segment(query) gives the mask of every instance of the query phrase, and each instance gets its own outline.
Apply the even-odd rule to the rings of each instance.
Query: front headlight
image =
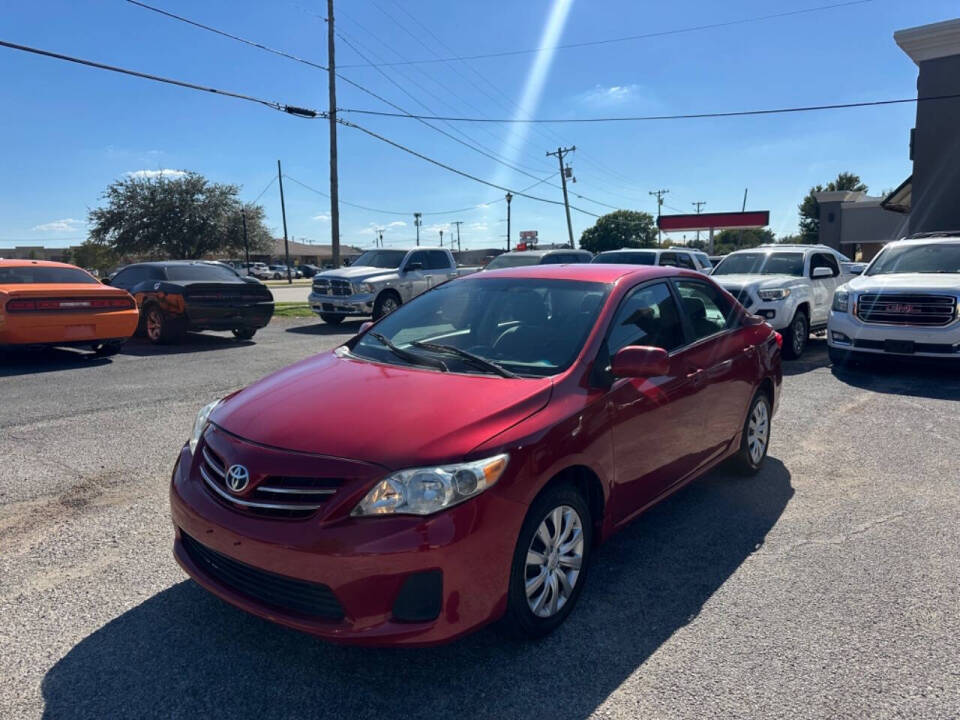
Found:
[[[370,283],[354,283],[352,287],[354,294],[368,294],[374,292],[374,286]]]
[[[479,494],[495,484],[505,470],[509,457],[506,453],[467,463],[404,470],[394,473],[376,485],[351,512],[352,516],[398,514],[428,515],[453,506]]]
[[[775,289],[770,289],[758,290],[758,295],[762,301],[776,301],[783,300],[791,294],[791,290],[788,288],[777,288]]]
[[[199,410],[196,417],[191,437],[189,441],[189,446],[191,453],[194,453],[201,436],[207,424],[209,416],[214,409],[220,402],[220,399],[206,405]]]
[[[849,292],[844,290],[836,290],[833,296],[832,307],[832,311],[847,313],[849,310]]]

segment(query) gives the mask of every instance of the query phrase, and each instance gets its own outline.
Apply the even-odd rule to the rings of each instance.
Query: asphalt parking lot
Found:
[[[396,717],[713,718],[957,718],[960,704],[960,369],[888,364],[854,372],[830,368],[823,341],[814,341],[803,360],[785,364],[784,392],[766,468],[749,480],[714,471],[645,515],[598,551],[581,604],[561,630],[539,643],[517,644],[492,627],[445,648],[396,651],[334,647],[236,611],[189,582],[173,560],[166,494],[169,470],[200,406],[298,359],[335,346],[358,328],[357,322],[335,328],[308,320],[277,319],[248,344],[214,333],[191,335],[185,345],[158,349],[136,340],[111,360],[62,351],[0,359],[0,718]]]

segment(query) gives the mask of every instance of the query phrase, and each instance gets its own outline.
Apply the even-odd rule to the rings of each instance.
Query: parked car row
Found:
[[[217,262],[195,261],[174,261],[139,263],[124,267],[107,279],[99,280],[86,271],[68,264],[44,261],[0,259],[0,346],[62,346],[87,347],[102,355],[114,355],[134,333],[144,334],[154,344],[177,342],[188,330],[231,330],[238,339],[248,340],[271,320],[274,308],[273,298],[268,288],[256,281],[246,281],[233,268]]]

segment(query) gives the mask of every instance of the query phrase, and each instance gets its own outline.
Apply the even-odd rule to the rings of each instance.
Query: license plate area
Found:
[[[331,303],[322,303],[321,307],[323,311],[328,312],[333,312],[335,308],[333,304]]]
[[[914,341],[898,340],[888,340],[890,339],[884,341],[884,351],[889,353],[906,354],[915,354],[915,345]]]

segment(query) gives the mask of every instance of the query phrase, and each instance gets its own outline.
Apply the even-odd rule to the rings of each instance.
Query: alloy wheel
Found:
[[[391,296],[384,298],[382,305],[382,309],[384,314],[388,314],[392,312],[398,308],[398,304],[395,299]]]
[[[805,318],[801,313],[794,322],[793,326],[792,341],[793,350],[796,357],[802,354],[806,341],[807,330]]]
[[[748,423],[747,436],[747,445],[751,461],[756,465],[763,457],[769,437],[769,414],[767,403],[761,399],[754,407]]]
[[[580,576],[584,552],[583,520],[575,509],[565,504],[554,508],[544,517],[532,539],[527,551],[524,577],[526,595],[529,608],[537,617],[548,618],[558,613],[570,599]]]
[[[153,309],[148,312],[146,325],[148,338],[152,341],[156,341],[160,339],[162,331],[162,325],[163,321],[159,311],[155,309]]]

